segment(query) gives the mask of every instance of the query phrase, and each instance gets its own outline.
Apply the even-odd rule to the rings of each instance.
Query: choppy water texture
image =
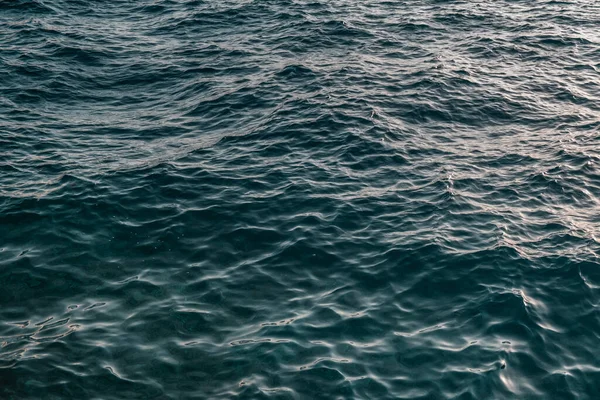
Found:
[[[600,262],[600,163],[598,133],[600,126],[600,4],[594,1],[487,1],[195,0],[0,0],[0,398],[13,399],[595,399],[600,391]]]

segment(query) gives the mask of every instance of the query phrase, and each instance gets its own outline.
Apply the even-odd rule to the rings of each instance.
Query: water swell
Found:
[[[597,331],[599,230],[596,137],[598,126],[597,5],[581,1],[510,2],[232,1],[219,2],[173,0],[136,2],[18,1],[0,3],[0,73],[4,76],[0,99],[0,378],[1,398],[429,398],[452,399],[507,398],[593,399],[598,390]]]

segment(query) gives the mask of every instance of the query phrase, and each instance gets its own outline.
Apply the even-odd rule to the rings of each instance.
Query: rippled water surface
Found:
[[[600,390],[600,152],[600,3],[595,1],[287,0],[5,0],[0,2],[0,399],[596,399]]]

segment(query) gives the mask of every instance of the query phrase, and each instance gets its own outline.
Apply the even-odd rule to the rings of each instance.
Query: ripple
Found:
[[[0,71],[4,79],[0,95],[0,398],[15,398],[396,398],[403,399],[562,398],[593,399],[600,388],[597,356],[600,235],[597,132],[600,125],[597,26],[598,5],[583,1],[541,2],[347,1],[169,0],[100,2],[19,0],[0,2]]]

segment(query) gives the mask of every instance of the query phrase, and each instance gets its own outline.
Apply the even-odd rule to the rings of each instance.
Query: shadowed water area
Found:
[[[600,204],[600,3],[589,0],[566,1],[144,0],[0,0],[0,399],[595,399],[600,391]]]

